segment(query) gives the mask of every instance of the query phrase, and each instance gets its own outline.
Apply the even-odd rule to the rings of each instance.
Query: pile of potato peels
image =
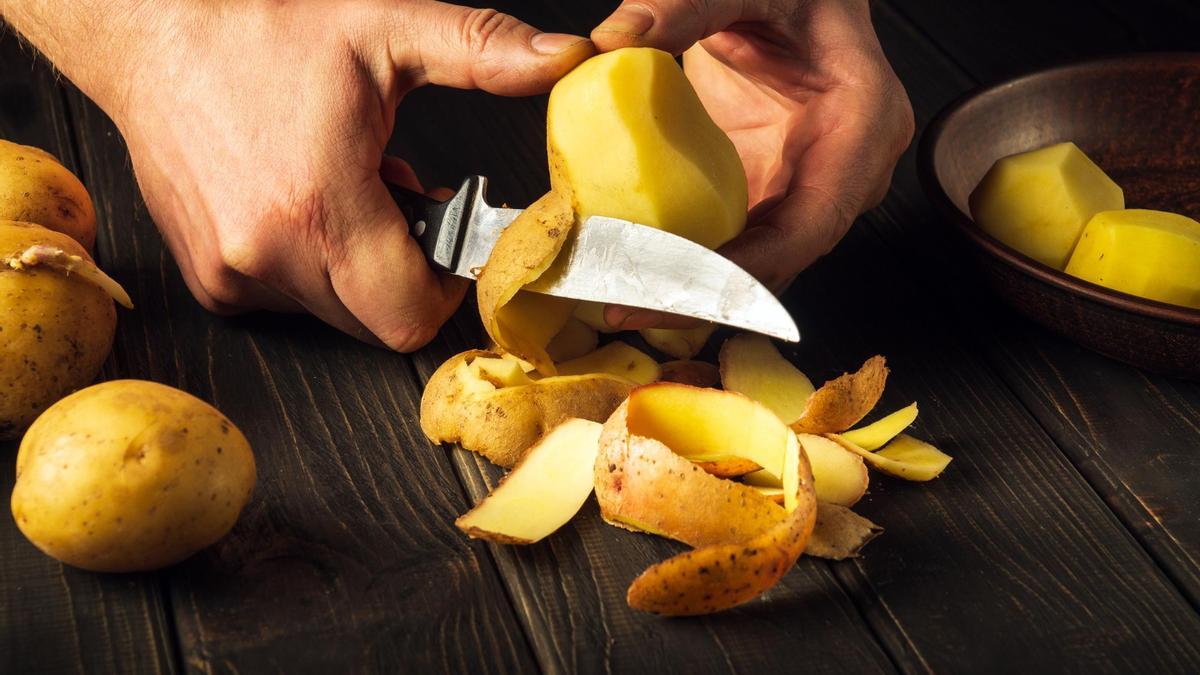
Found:
[[[594,491],[604,520],[618,527],[681,541],[694,549],[652,566],[635,579],[627,592],[630,607],[668,616],[713,613],[753,599],[780,580],[803,553],[831,559],[850,558],[883,530],[850,509],[867,491],[870,467],[907,480],[924,481],[937,477],[952,459],[932,446],[902,433],[917,417],[916,403],[854,430],[879,402],[889,371],[880,356],[816,389],[765,337],[746,334],[728,339],[720,349],[719,368],[695,359],[714,328],[640,331],[647,344],[678,359],[663,364],[619,339],[599,347],[599,332],[614,332],[602,321],[603,307],[536,293],[558,273],[554,264],[578,224],[593,214],[616,217],[671,231],[714,248],[736,235],[745,226],[746,182],[735,147],[709,117],[671,56],[651,49],[629,49],[596,56],[559,81],[551,95],[548,114],[548,147],[552,189],[505,229],[479,276],[477,289],[480,317],[494,346],[455,355],[432,375],[421,402],[421,426],[431,441],[460,445],[511,471],[496,489],[456,524],[470,536],[510,545],[538,542],[571,520]]]

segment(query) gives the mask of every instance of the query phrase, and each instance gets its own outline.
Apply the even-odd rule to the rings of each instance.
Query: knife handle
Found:
[[[471,176],[466,179],[458,191],[446,201],[438,201],[423,194],[394,185],[385,183],[390,193],[409,225],[410,233],[422,248],[432,268],[442,271],[454,272],[468,219],[474,208],[476,199],[482,199],[486,179],[479,176]]]

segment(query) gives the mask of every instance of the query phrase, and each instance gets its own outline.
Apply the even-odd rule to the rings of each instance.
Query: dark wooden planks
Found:
[[[793,620],[780,606],[815,615],[828,611],[794,583],[809,584],[809,575],[832,571],[888,648],[891,658],[905,670],[986,668],[1184,670],[1198,662],[1193,643],[1200,630],[1196,615],[1107,509],[969,341],[937,330],[947,319],[942,307],[907,282],[903,261],[865,229],[852,235],[830,259],[807,274],[789,296],[807,333],[797,360],[816,376],[831,376],[878,350],[890,355],[897,376],[887,404],[897,406],[917,398],[926,412],[918,430],[960,457],[944,479],[923,487],[879,479],[862,509],[890,529],[861,562],[832,565],[806,560],[771,601],[716,618],[666,623],[629,613],[620,601],[624,586],[645,563],[675,548],[639,538],[633,545],[618,540],[589,513],[542,545],[521,549],[497,548],[496,556],[527,621],[544,663],[567,669],[595,669],[606,663],[627,665],[616,631],[650,632],[652,648],[643,636],[633,649],[648,669],[675,662],[658,655],[698,624],[713,624],[712,635],[724,645],[754,645],[760,635],[746,632],[745,613],[776,623]],[[457,326],[451,344],[439,343],[416,360],[424,375],[455,350],[480,344],[476,323],[469,316]],[[455,454],[475,495],[494,483],[495,470],[468,455]],[[818,637],[783,628],[798,653],[816,652],[815,665],[838,667]],[[602,660],[580,660],[576,646],[582,642],[604,648]],[[448,104],[434,115],[412,114],[457,124],[455,106]],[[690,638],[694,652],[706,654],[704,643]],[[602,547],[591,549],[592,538],[601,536]],[[474,156],[487,153],[480,138]],[[731,657],[731,668],[744,667]]]
[[[927,291],[941,296],[955,309],[964,333],[972,337],[993,365],[1095,489],[1184,592],[1194,606],[1200,607],[1200,517],[1187,506],[1195,502],[1194,487],[1200,480],[1200,385],[1146,374],[1080,348],[1021,319],[970,282],[970,273],[944,240],[955,235],[939,223],[920,193],[910,153],[897,174],[891,197],[870,221],[890,245],[915,261],[913,271]],[[878,13],[891,18],[880,23],[881,36],[910,92],[920,122],[925,122],[950,98],[973,85],[973,78],[931,48],[919,49],[920,36],[883,5]],[[1132,34],[1126,43],[1109,45],[1110,50],[1160,46],[1161,36]],[[1021,34],[997,33],[993,39],[1017,43]],[[1027,48],[1035,57],[1040,46],[1032,42]]]
[[[105,672],[156,673],[173,671],[171,637],[155,575],[96,575],[68,568],[41,553],[22,536],[7,511],[15,475],[16,442],[0,443],[0,487],[4,512],[0,523],[0,672]],[[49,67],[0,24],[0,138],[43,148],[58,156],[69,168],[78,169],[62,92]]]
[[[188,293],[141,202],[122,143],[111,123],[90,103],[77,95],[70,97],[83,163],[108,226],[97,242],[101,260],[132,294],[138,309],[123,313],[110,375],[150,379],[181,387],[222,408],[246,433],[255,448],[259,474],[255,497],[228,538],[163,575],[186,669],[207,672],[297,672],[392,671],[508,672],[534,669],[531,652],[484,546],[460,538],[449,523],[468,504],[447,458],[427,446],[416,427],[418,389],[407,358],[362,345],[308,318],[265,315],[225,320],[204,313]]]

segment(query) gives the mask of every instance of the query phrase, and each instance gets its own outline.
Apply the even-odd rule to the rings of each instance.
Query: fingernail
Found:
[[[633,36],[641,36],[648,32],[654,23],[654,17],[646,7],[638,5],[623,5],[599,26],[595,30],[617,32]]]
[[[541,54],[550,55],[557,54],[571,47],[584,41],[585,38],[573,35],[557,33],[538,33],[531,38],[530,44],[533,50]]]

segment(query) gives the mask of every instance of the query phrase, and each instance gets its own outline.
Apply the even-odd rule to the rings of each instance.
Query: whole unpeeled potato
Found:
[[[96,216],[90,196],[81,181],[49,153],[37,148],[21,145],[0,139],[0,220],[12,220],[38,223],[52,230],[66,234],[90,251],[94,244],[96,233]]]
[[[40,413],[61,397],[93,381],[110,352],[116,326],[116,314],[112,297],[80,270],[74,272],[54,264],[38,264],[39,256],[57,254],[72,259],[66,264],[95,266],[80,244],[66,235],[29,223],[0,221],[0,440],[14,438]]]
[[[19,528],[40,550],[67,564],[94,571],[117,572],[152,570],[176,563],[219,540],[231,529],[251,495],[256,478],[255,462],[247,439],[225,416],[208,404],[184,392],[156,383],[134,380],[106,382],[77,392],[54,405],[35,421],[23,439],[17,458],[17,479],[12,498],[12,512]]]

